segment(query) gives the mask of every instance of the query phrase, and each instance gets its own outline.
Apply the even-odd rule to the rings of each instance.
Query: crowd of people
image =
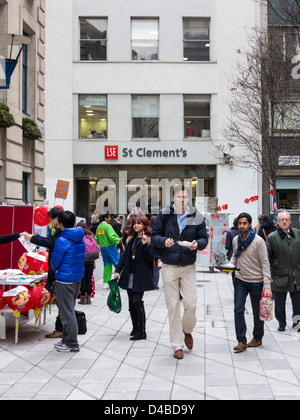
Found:
[[[100,249],[104,267],[103,276],[103,287],[107,288],[112,277],[118,280],[119,287],[127,291],[129,311],[132,323],[131,341],[147,339],[144,293],[158,288],[160,266],[166,304],[168,312],[170,344],[176,359],[184,359],[184,345],[191,351],[194,345],[193,333],[196,323],[197,290],[196,285],[196,264],[197,252],[206,249],[209,240],[204,216],[190,202],[190,190],[184,186],[174,187],[173,201],[155,217],[143,213],[138,208],[131,212],[125,223],[121,215],[100,214],[96,210],[92,215],[89,228],[83,221],[75,225],[75,214],[55,207],[49,211],[49,219],[56,233],[50,237],[20,233],[30,242],[49,249],[49,269],[46,289],[55,290],[58,313],[55,329],[49,338],[59,337],[60,341],[54,345],[58,351],[80,351],[77,338],[78,330],[75,311],[76,298],[80,297],[80,304],[91,304],[92,280],[95,261],[99,256]],[[300,230],[291,227],[291,215],[284,211],[279,214],[277,227],[271,215],[259,215],[259,224],[253,228],[251,215],[242,212],[235,220],[232,229],[228,232],[226,240],[227,257],[230,265],[236,268],[233,278],[234,292],[234,315],[237,344],[234,348],[234,352],[241,352],[253,347],[261,346],[264,334],[264,322],[260,319],[259,308],[262,294],[275,300],[275,316],[279,324],[278,331],[284,331],[286,327],[286,299],[289,292],[293,309],[293,328],[300,332]],[[248,344],[246,335],[245,306],[249,294],[253,311],[253,338]],[[5,243],[18,238],[20,234],[0,236],[0,243]],[[184,311],[181,317],[181,300]]]

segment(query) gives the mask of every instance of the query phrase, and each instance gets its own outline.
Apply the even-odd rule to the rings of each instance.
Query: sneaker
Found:
[[[61,345],[56,347],[57,351],[60,352],[79,352],[79,347],[73,348],[66,346],[68,345],[62,344]]]
[[[55,348],[59,347],[63,345],[63,343],[64,342],[60,341],[54,344],[54,346]]]

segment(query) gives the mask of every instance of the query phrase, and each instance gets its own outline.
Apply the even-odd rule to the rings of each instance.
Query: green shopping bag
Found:
[[[121,312],[122,306],[121,297],[118,284],[117,279],[113,279],[108,282],[110,290],[110,292],[107,301],[107,305],[108,307],[112,312],[119,313]]]

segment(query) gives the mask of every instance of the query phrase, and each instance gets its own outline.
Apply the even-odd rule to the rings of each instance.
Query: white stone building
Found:
[[[50,205],[62,203],[54,195],[58,179],[70,182],[68,197],[64,202],[65,208],[75,211],[78,216],[88,217],[95,205],[99,193],[96,189],[98,181],[109,177],[116,185],[116,210],[121,211],[119,198],[129,182],[133,188],[135,178],[142,178],[150,187],[151,179],[192,179],[194,197],[197,185],[205,196],[218,197],[219,205],[227,204],[232,217],[242,211],[249,211],[255,220],[261,209],[261,201],[245,205],[244,199],[260,194],[261,180],[259,174],[225,162],[221,145],[229,155],[238,156],[238,147],[230,149],[222,134],[227,114],[228,78],[232,71],[233,64],[239,57],[239,51],[248,46],[246,29],[261,25],[265,18],[257,3],[252,0],[152,0],[133,0],[126,2],[119,0],[51,0],[46,3],[46,176],[47,197]],[[126,172],[127,183],[122,181]],[[163,199],[161,189],[158,199]],[[128,191],[128,197],[135,193]]]

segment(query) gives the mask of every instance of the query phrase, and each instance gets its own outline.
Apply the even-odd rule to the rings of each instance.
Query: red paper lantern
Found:
[[[18,262],[18,267],[24,274],[29,275],[35,275],[39,274],[43,266],[44,262],[37,259],[33,257],[27,253],[24,253],[20,258]]]
[[[49,256],[48,252],[39,252],[39,255],[41,255],[45,257],[46,257],[46,261],[44,261],[43,260],[42,265],[41,269],[36,273],[38,274],[47,273],[49,268],[48,263],[48,254]]]
[[[2,289],[0,289],[0,310],[2,310],[6,305],[6,299],[4,298],[3,297],[4,290]]]
[[[42,285],[40,286],[34,286],[30,288],[31,298],[32,305],[31,308],[34,309],[42,308],[45,304],[49,303],[51,299],[51,295],[50,292]]]
[[[5,300],[7,304],[12,310],[16,310],[22,313],[23,312],[27,312],[32,308],[31,303],[31,294],[29,290],[24,291],[20,292],[15,296],[6,297]]]
[[[50,223],[50,219],[48,216],[49,209],[47,205],[36,208],[36,209],[34,213],[34,223],[39,226],[45,226],[49,224]]]

